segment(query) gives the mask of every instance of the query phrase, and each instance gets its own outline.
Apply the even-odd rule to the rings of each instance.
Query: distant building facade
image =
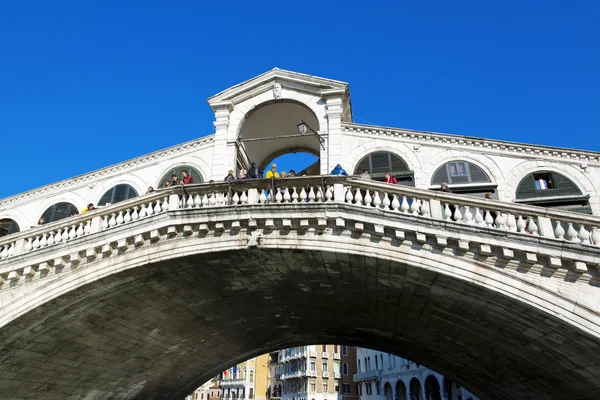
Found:
[[[341,345],[311,345],[284,349],[277,352],[271,353],[270,380],[269,394],[271,399],[296,400],[338,400],[340,388],[341,370]]]
[[[478,398],[456,383],[434,371],[408,360],[375,350],[357,348],[356,357],[356,368],[357,372],[354,376],[354,380],[357,384],[360,400],[478,400]]]
[[[356,373],[356,354],[357,348],[352,346],[341,345],[341,376],[339,384],[339,391],[338,400],[358,400],[358,385],[354,382],[353,378]]]
[[[266,400],[268,372],[268,365],[269,355],[265,354],[238,364],[224,371],[220,383],[220,398],[224,400]]]

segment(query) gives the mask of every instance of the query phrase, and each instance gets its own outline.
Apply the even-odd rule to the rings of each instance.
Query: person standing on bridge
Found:
[[[336,175],[345,176],[349,176],[349,174],[344,170],[340,164],[337,164],[335,168],[331,171],[330,175]]]
[[[369,171],[368,169],[364,169],[362,173],[359,176],[360,179],[371,180],[372,180],[372,178],[369,173]]]
[[[246,177],[252,179],[257,179],[261,177],[262,173],[256,165],[256,163],[252,162],[251,165],[250,169],[249,169]]]
[[[234,175],[234,174],[233,170],[229,170],[228,173],[228,174],[224,179],[224,181],[228,182],[235,181],[236,179]]]
[[[277,171],[277,166],[276,164],[272,164],[271,169],[270,171],[267,171],[266,176],[267,179],[275,178],[279,178],[280,176],[278,172]]]
[[[398,184],[398,182],[396,178],[391,176],[389,172],[386,172],[384,181],[385,183],[394,184]]]
[[[186,170],[183,170],[182,173],[182,183],[185,184],[193,184],[194,182],[193,178],[190,176]]]

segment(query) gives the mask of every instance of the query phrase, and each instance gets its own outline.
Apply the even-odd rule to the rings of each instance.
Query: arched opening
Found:
[[[5,219],[0,219],[0,237],[2,237],[6,235],[19,232],[20,230],[19,226],[16,221],[13,220],[8,218],[3,218]]]
[[[414,172],[410,170],[406,162],[400,157],[390,152],[373,152],[362,158],[356,166],[353,175],[359,175],[366,171],[370,174],[371,179],[383,182],[385,179],[385,174],[389,172],[391,177],[397,178],[398,184],[410,186],[414,186]]]
[[[525,176],[520,182],[516,190],[515,196],[516,198],[515,202],[539,206],[543,207],[558,208],[570,211],[591,214],[591,208],[589,204],[589,194],[583,194],[576,184],[564,175],[554,171],[544,170],[540,170]]]
[[[278,174],[282,177],[284,176],[283,171],[287,177],[292,175],[296,176],[313,175],[320,175],[320,163],[319,156],[306,152],[293,152],[291,153],[286,153],[275,158],[268,157],[265,161],[264,166],[261,164],[261,171],[263,171],[263,176],[266,176],[267,171],[270,170],[272,165],[275,164]]]
[[[253,162],[265,172],[268,162],[286,153],[302,152],[320,156],[321,146],[317,133],[320,129],[319,121],[311,109],[299,102],[288,100],[276,100],[262,104],[248,113],[239,133],[237,143],[238,150],[236,170],[248,169]],[[307,129],[303,135],[297,126],[302,122],[306,123]],[[300,172],[300,166],[295,171]]]
[[[416,378],[412,378],[409,385],[411,398],[410,400],[424,400],[422,394],[422,389],[420,381],[415,377]]]
[[[394,396],[392,388],[390,383],[388,382],[387,381],[384,385],[384,394],[385,400],[394,400]]]
[[[447,183],[451,189],[453,193],[469,195],[477,197],[485,197],[485,193],[492,193],[492,199],[498,199],[498,195],[496,191],[497,184],[492,182],[491,178],[482,168],[475,164],[464,160],[452,160],[438,167],[431,178],[431,185],[437,186],[433,190],[439,190],[442,183]]]
[[[441,400],[441,396],[439,383],[437,379],[433,375],[429,375],[425,381],[425,390],[426,400]]]
[[[98,205],[104,205],[113,204],[139,196],[138,195],[137,191],[131,186],[127,184],[119,184],[105,192],[98,202]]]
[[[582,362],[594,361],[585,357],[585,348],[599,340],[563,320],[515,297],[433,268],[423,268],[406,262],[325,250],[334,243],[321,235],[318,250],[263,248],[226,249],[190,254],[188,250],[209,239],[191,235],[142,247],[146,258],[141,264],[124,264],[139,260],[133,247],[121,258],[99,259],[93,268],[98,271],[106,263],[112,273],[76,288],[64,274],[48,290],[70,285],[59,297],[39,305],[0,329],[0,353],[5,354],[4,362],[0,364],[0,374],[25,374],[30,365],[55,365],[65,360],[82,360],[76,365],[65,363],[66,369],[44,371],[56,384],[47,391],[69,395],[75,391],[103,391],[109,385],[114,397],[141,399],[152,397],[180,398],[228,366],[275,349],[314,343],[349,343],[395,354],[469,382],[481,396],[510,398],[540,396],[566,398],[589,398],[584,394],[597,392],[598,380],[569,375],[570,365],[559,368],[550,362],[562,354],[561,349],[544,336],[529,339],[530,349],[524,349],[521,341],[506,341],[500,344],[493,335],[472,335],[466,345],[459,341],[473,330],[503,331],[506,337],[518,337],[524,326],[544,326],[548,335],[559,335],[583,354]],[[35,393],[24,395],[30,388],[0,380],[0,389],[6,398],[35,398]],[[429,306],[436,310],[436,318],[423,321],[421,312],[425,292]],[[443,335],[421,335],[426,323],[434,331],[454,323]],[[35,351],[40,344],[62,350],[58,353]],[[374,309],[380,310],[382,318],[368,319],[363,317]],[[174,254],[185,240],[185,256]],[[348,296],[348,282],[362,282],[352,287],[353,293]],[[332,270],[342,275],[344,279],[331,279]],[[457,318],[468,320],[470,324],[455,324]],[[481,313],[480,304],[494,304]],[[102,343],[103,352],[99,352],[94,343]],[[423,390],[410,390],[419,398]],[[46,296],[43,287],[35,295]],[[494,381],[480,378],[493,375]],[[399,323],[409,329],[398,330]],[[465,304],[457,311],[456,304]],[[384,280],[388,286],[382,290]]]
[[[62,202],[55,204],[45,210],[40,219],[40,221],[43,217],[44,223],[54,222],[74,215],[74,214],[79,212],[77,208],[73,204],[66,202]]]
[[[169,182],[169,186],[172,179],[173,174],[180,180],[182,176],[182,172],[185,171],[192,177],[194,183],[200,183],[204,182],[202,174],[196,169],[188,165],[181,165],[172,168],[164,174],[155,187],[161,188],[167,186],[167,182]]]
[[[406,400],[406,387],[403,381],[402,380],[398,380],[395,385],[396,393],[395,399],[393,400]]]

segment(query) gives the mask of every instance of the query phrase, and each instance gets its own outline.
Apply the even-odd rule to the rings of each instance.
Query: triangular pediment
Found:
[[[251,97],[256,96],[273,86],[273,82],[279,82],[282,86],[314,94],[325,95],[329,93],[341,92],[347,95],[348,87],[348,83],[280,69],[275,68],[269,71],[231,87],[207,99],[208,102],[211,106],[228,102],[234,105]]]

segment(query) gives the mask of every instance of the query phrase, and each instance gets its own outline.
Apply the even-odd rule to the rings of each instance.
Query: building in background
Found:
[[[265,354],[238,364],[224,371],[220,383],[220,397],[224,400],[266,400],[268,381],[268,365],[269,355]]]
[[[356,357],[356,366],[357,372],[354,376],[354,380],[357,384],[360,400],[479,400],[475,396],[451,380],[425,367],[408,360],[375,350],[357,348]]]
[[[341,345],[341,377],[339,381],[339,389],[338,400],[358,400],[358,392],[357,385],[354,381],[353,378],[356,373],[356,354],[357,348],[352,346]]]
[[[298,400],[337,400],[340,388],[339,384],[341,377],[341,345],[312,345],[285,349],[271,353],[272,364],[270,368],[269,391],[271,399]]]

